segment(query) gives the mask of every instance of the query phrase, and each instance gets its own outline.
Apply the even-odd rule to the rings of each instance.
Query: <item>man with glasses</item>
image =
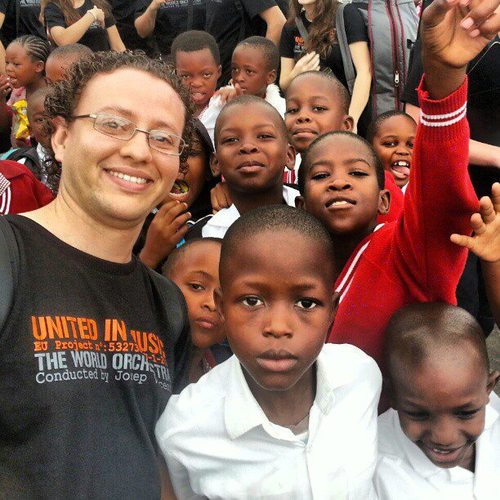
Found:
[[[162,481],[153,429],[172,392],[181,388],[186,360],[187,318],[183,297],[174,285],[150,271],[132,255],[132,248],[147,214],[166,196],[178,174],[180,156],[186,150],[182,135],[190,114],[186,92],[164,65],[140,55],[110,52],[79,61],[66,81],[55,85],[46,100],[46,111],[53,121],[52,148],[63,169],[57,199],[42,209],[0,220],[0,477],[0,497],[13,498],[159,498]]]

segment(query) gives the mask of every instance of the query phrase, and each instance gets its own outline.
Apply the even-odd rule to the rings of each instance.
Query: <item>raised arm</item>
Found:
[[[478,203],[468,175],[468,155],[469,131],[466,116],[467,86],[465,82],[466,68],[468,61],[475,57],[496,33],[500,27],[498,15],[494,13],[499,4],[500,0],[479,0],[470,2],[468,12],[460,5],[459,0],[436,0],[423,12],[422,23],[423,58],[425,75],[419,92],[422,115],[417,134],[410,181],[406,195],[403,215],[400,220],[396,238],[394,265],[414,289],[416,300],[437,300],[455,303],[455,289],[465,262],[466,252],[449,241],[450,233],[466,234],[469,230],[469,220],[472,213],[477,210]]]
[[[104,26],[104,12],[97,7],[88,10],[81,18],[69,27],[55,26],[49,28],[50,34],[56,45],[61,46],[77,43],[85,34],[93,23],[97,22]]]

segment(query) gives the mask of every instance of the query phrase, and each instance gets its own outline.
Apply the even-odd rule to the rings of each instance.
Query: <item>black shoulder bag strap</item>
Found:
[[[340,48],[344,71],[345,76],[349,93],[352,94],[355,78],[355,71],[345,29],[344,14],[345,3],[339,3],[336,14],[335,24],[337,40]]]
[[[301,17],[295,17],[295,23],[299,32],[299,33],[305,43],[308,39],[308,33],[305,27]]]
[[[4,216],[0,216],[0,281],[1,285],[0,302],[0,333],[10,312],[14,297],[15,288],[17,284],[19,271],[19,251],[16,238],[10,225]]]

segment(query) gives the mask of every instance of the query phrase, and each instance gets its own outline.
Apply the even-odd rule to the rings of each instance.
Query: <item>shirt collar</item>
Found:
[[[231,365],[231,370],[228,383],[228,388],[224,408],[224,415],[226,428],[231,439],[236,439],[252,429],[260,425],[265,426],[269,421],[265,414],[255,399],[248,386],[240,364],[235,355],[230,359]],[[325,416],[329,413],[334,405],[335,399],[335,390],[350,382],[354,374],[350,373],[337,373],[335,366],[331,366],[325,350],[331,346],[326,345],[320,353],[316,362],[317,388],[314,404]]]

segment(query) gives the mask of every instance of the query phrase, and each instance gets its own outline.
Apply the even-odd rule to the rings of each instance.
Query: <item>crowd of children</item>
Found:
[[[185,92],[190,94],[194,119],[185,126],[179,172],[173,187],[147,217],[134,249],[135,257],[176,284],[185,298],[191,331],[190,363],[185,379],[191,384],[170,399],[156,426],[157,443],[169,469],[163,484],[165,498],[256,499],[494,499],[500,487],[500,401],[493,392],[500,373],[490,370],[483,329],[469,313],[457,306],[456,293],[469,250],[482,261],[487,296],[496,322],[500,321],[500,182],[491,185],[491,194],[478,201],[469,177],[466,66],[500,30],[499,0],[435,0],[422,14],[423,78],[418,89],[421,113],[418,126],[410,115],[396,109],[373,118],[364,137],[355,132],[368,97],[364,71],[367,41],[351,26],[352,55],[359,74],[355,94],[346,90],[344,72],[340,78],[322,68],[342,66],[328,50],[336,37],[314,13],[326,13],[331,1],[291,1],[296,23],[284,27],[280,49],[288,51],[280,63],[280,50],[270,39],[254,35],[239,42],[232,53],[229,85],[218,87],[222,71],[219,46],[206,31],[189,30],[168,41],[170,64]],[[49,43],[30,34],[13,40],[6,48],[6,74],[0,75],[0,126],[9,141],[0,160],[0,215],[29,211],[48,204],[58,192],[61,168],[50,142],[54,127],[45,110],[45,98],[76,75],[71,69],[96,57],[86,45],[66,43],[50,52]],[[49,2],[49,32],[55,41],[100,37],[99,48],[125,49],[105,3],[84,1],[73,20]],[[165,13],[152,15],[164,2],[145,2],[136,22],[140,36],[162,30]],[[304,21],[314,39],[303,41],[298,54],[292,48]],[[128,116],[108,116],[105,126],[120,129],[129,126]],[[134,129],[152,138],[158,130]],[[74,117],[98,119],[92,113]]]

